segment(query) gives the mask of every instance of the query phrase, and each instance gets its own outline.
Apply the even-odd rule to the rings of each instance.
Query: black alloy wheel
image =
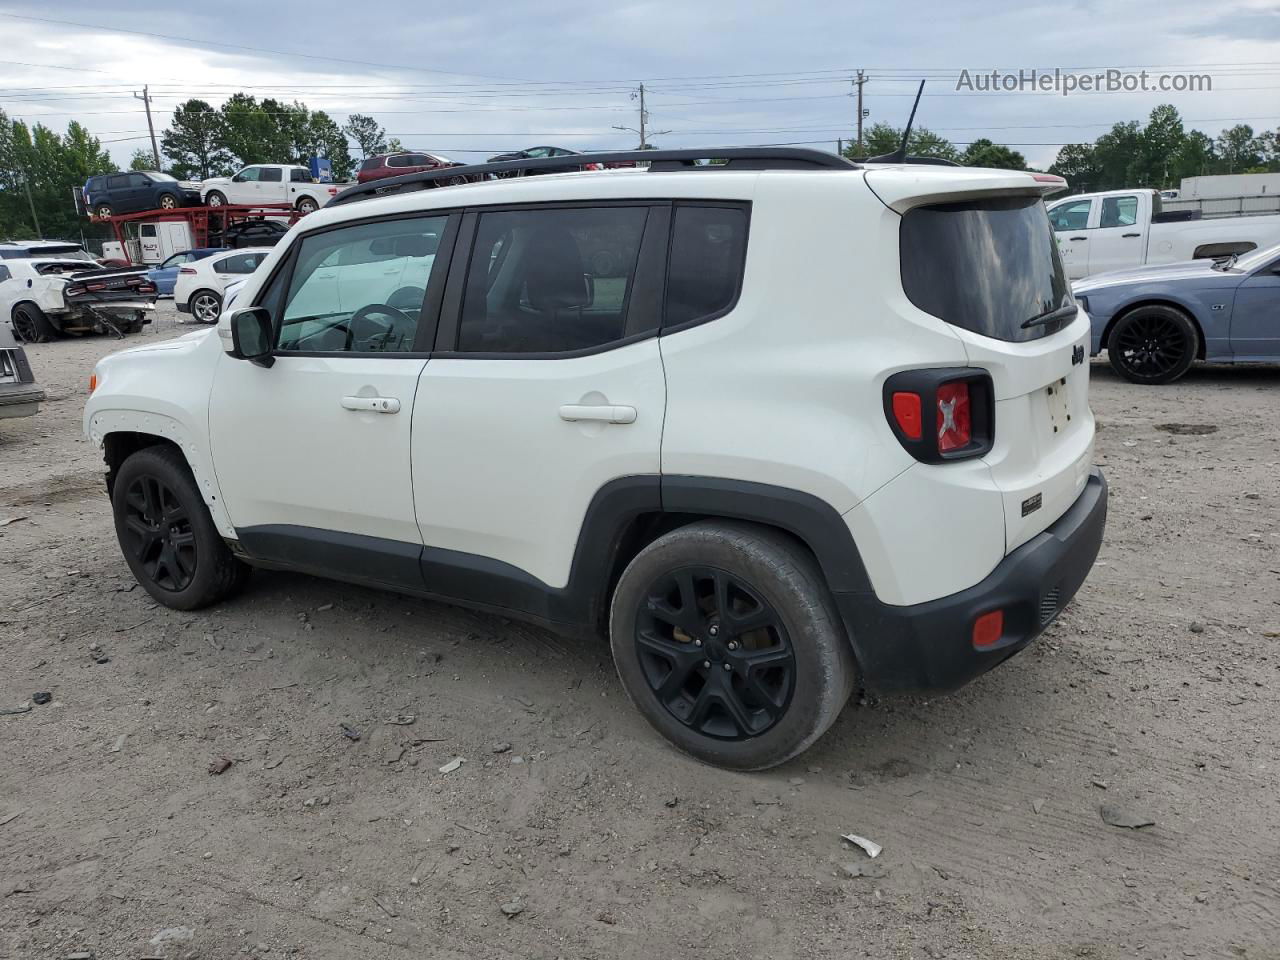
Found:
[[[1152,305],[1135,310],[1118,321],[1107,343],[1109,360],[1118,374],[1132,382],[1143,384],[1167,384],[1184,375],[1196,358],[1197,333],[1189,319],[1180,311],[1161,305]]]
[[[635,645],[644,678],[662,707],[683,725],[707,737],[732,741],[757,737],[774,726],[785,715],[795,688],[796,663],[791,641],[780,614],[748,581],[715,567],[691,566],[666,572],[650,585],[635,620]]]
[[[161,479],[153,475],[143,474],[134,479],[125,492],[125,521],[122,533],[122,545],[154,584],[165,591],[180,592],[188,587],[196,576],[198,559],[195,533],[190,516],[175,492]]]

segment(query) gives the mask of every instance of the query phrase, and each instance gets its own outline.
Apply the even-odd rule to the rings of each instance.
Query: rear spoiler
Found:
[[[1067,189],[1067,180],[1052,174],[983,168],[949,168],[899,165],[886,166],[878,168],[868,167],[865,175],[866,183],[886,206],[900,214],[920,205],[971,201],[1001,195],[1046,197]]]

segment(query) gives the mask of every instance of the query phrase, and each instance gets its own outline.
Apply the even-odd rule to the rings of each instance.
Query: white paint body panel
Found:
[[[413,414],[413,484],[423,542],[430,546],[470,553],[512,564],[552,587],[565,587],[583,518],[596,490],[615,478],[659,473],[665,396],[664,378],[657,340],[651,339],[593,355],[549,360],[431,359],[423,371]],[[567,421],[560,416],[561,405],[626,405],[636,410],[635,422]]]
[[[232,520],[237,529],[282,523],[414,543],[419,541],[410,473],[410,413],[424,360],[368,356],[278,357],[271,369],[223,356],[217,366],[209,403],[209,436],[218,478]],[[350,410],[342,405],[344,397],[399,399],[401,412],[392,414]]]

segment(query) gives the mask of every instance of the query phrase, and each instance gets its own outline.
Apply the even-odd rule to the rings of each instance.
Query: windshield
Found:
[[[901,271],[904,290],[913,304],[950,324],[988,337],[1008,341],[1025,341],[1049,335],[1071,321],[1069,311],[1047,323],[1023,324],[1073,304],[1054,234],[1039,197],[1008,197],[917,207],[904,215],[900,235]]]
[[[149,172],[148,175],[154,182],[176,182],[176,178],[168,174],[160,172]]]

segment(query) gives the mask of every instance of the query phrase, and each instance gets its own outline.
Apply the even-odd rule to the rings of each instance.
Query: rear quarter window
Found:
[[[748,215],[745,206],[677,204],[673,216],[663,328],[679,327],[715,318],[728,312],[737,301],[742,281],[747,241]]]

